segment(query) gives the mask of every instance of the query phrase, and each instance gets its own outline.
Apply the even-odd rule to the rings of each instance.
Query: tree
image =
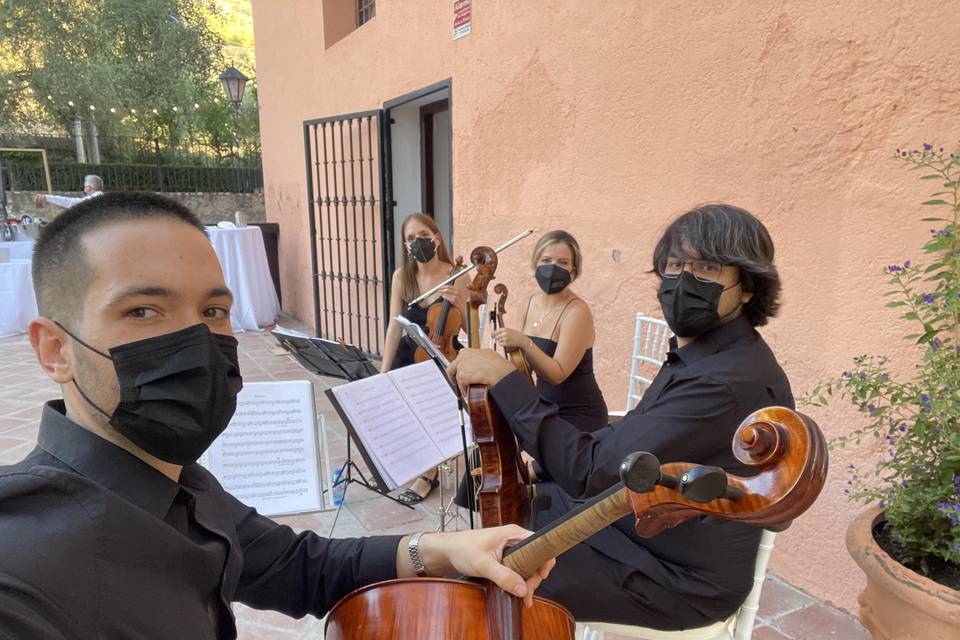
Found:
[[[214,102],[222,93],[216,77],[224,67],[223,39],[213,27],[222,17],[214,0],[0,0],[5,18],[0,46],[0,121],[21,125],[41,123],[67,132],[75,115],[94,119],[101,133],[141,135],[175,141],[212,123],[225,130],[205,133],[229,140],[231,129],[230,107],[222,100]]]

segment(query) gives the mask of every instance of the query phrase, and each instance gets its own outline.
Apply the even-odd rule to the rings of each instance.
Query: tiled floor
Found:
[[[59,395],[59,389],[40,372],[25,336],[0,339],[0,451],[0,466],[23,458],[35,444],[41,403]],[[763,592],[757,626],[753,636],[756,640],[866,640],[870,636],[852,617],[799,591],[775,576],[769,574]],[[338,518],[336,512],[313,513],[277,519],[298,530],[310,529],[320,534],[341,537],[434,530],[438,523],[437,511],[440,503],[437,491],[413,510],[403,508],[356,485],[348,489],[346,503]],[[315,383],[318,410],[325,416],[331,462],[334,467],[345,459],[346,445],[343,426],[322,391],[340,381],[309,374],[284,352],[269,334],[248,332],[240,335],[241,368],[247,381],[310,379]],[[270,612],[259,611],[236,605],[242,640],[301,639],[322,639],[323,622],[310,617],[295,620]]]

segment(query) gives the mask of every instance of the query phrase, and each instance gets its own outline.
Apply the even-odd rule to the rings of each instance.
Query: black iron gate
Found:
[[[387,185],[389,148],[385,146],[385,128],[381,109],[306,121],[304,129],[316,335],[323,338],[344,341],[372,354],[379,354],[389,308],[389,266],[393,261],[393,225],[391,209],[384,206]]]

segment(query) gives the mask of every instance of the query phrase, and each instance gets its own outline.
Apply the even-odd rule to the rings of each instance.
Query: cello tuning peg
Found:
[[[651,491],[661,480],[660,462],[656,456],[648,452],[641,452],[629,453],[621,463],[619,471],[620,478],[626,487],[632,491],[639,493],[645,493]]]
[[[680,477],[680,490],[683,496],[695,502],[706,503],[721,498],[736,500],[742,495],[741,491],[735,487],[728,485],[727,473],[720,467],[698,466],[687,471]]]

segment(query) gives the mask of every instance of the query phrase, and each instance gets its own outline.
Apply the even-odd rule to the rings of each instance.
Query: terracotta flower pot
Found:
[[[880,507],[871,507],[857,516],[848,527],[846,541],[848,551],[866,575],[867,585],[859,597],[861,623],[871,632],[873,640],[911,640],[960,639],[960,592],[939,584],[914,572],[897,562],[879,547],[872,534],[873,527],[884,519]]]

